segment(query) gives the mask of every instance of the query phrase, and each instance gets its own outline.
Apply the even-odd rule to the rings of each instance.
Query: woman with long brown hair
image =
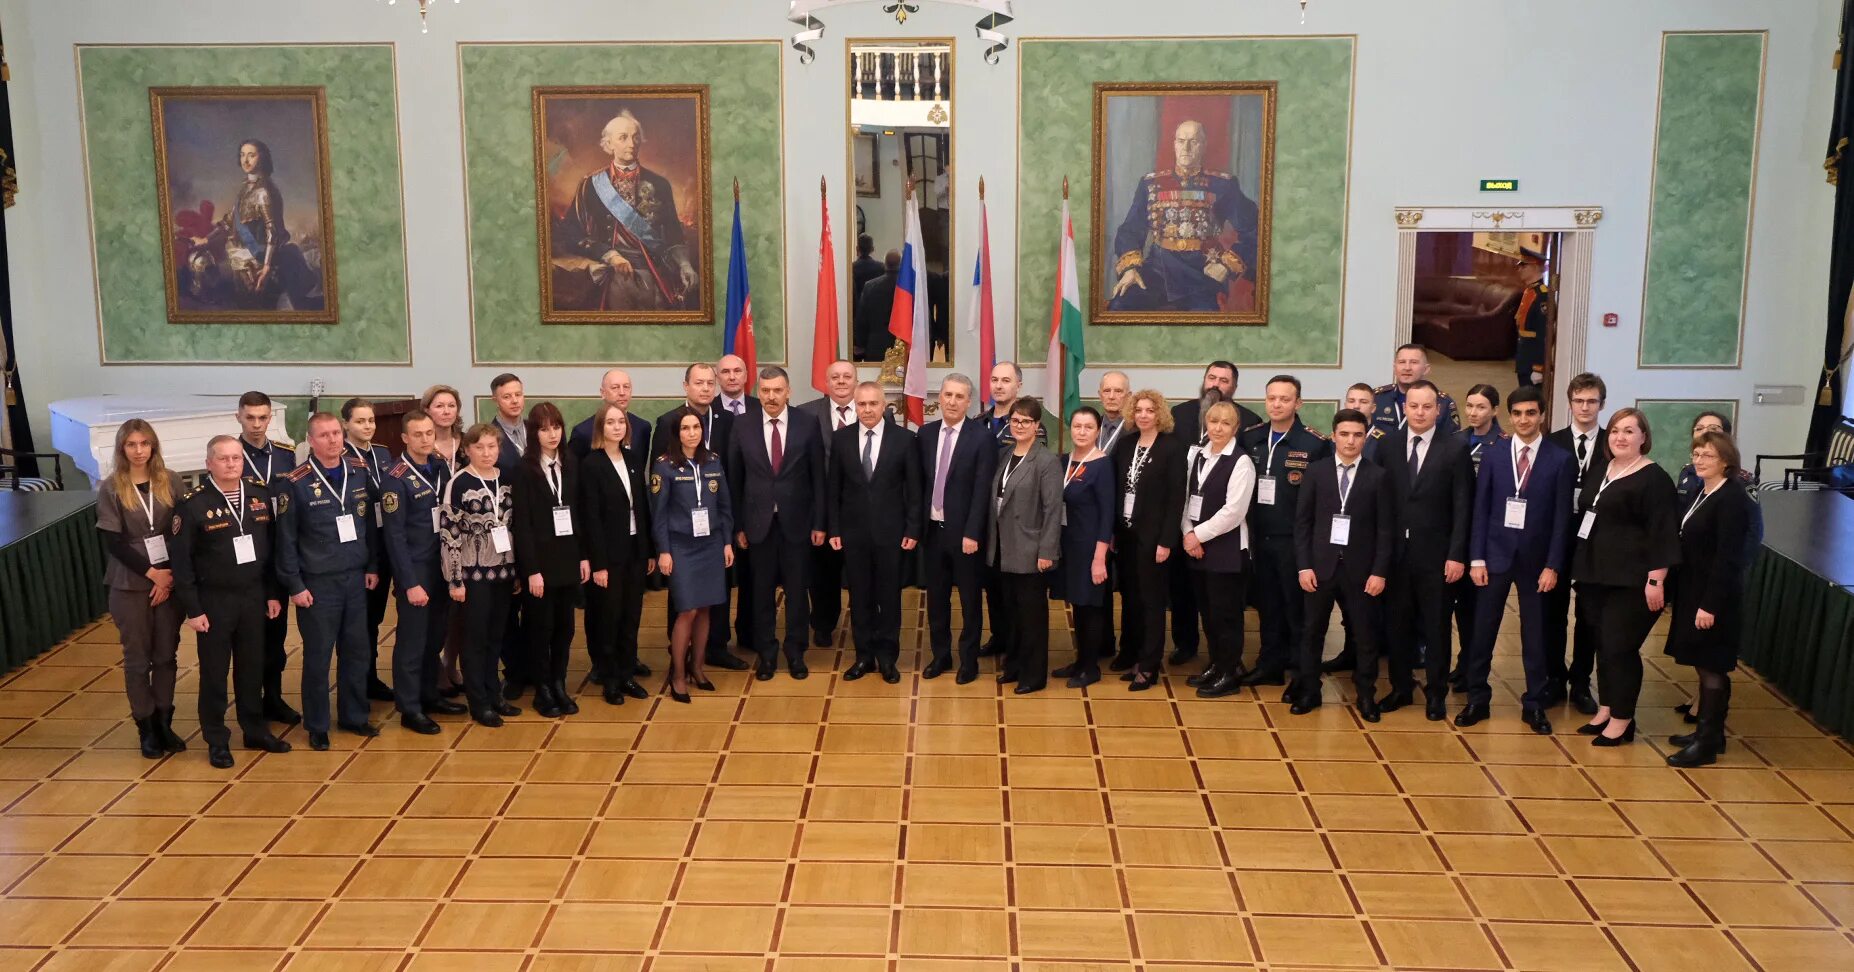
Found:
[[[179,482],[165,467],[156,433],[146,420],[132,417],[121,426],[116,434],[112,471],[98,484],[97,523],[108,552],[104,580],[108,588],[108,606],[121,638],[126,691],[139,736],[141,755],[152,760],[187,747],[172,729],[180,619],[178,604],[172,599],[173,579],[166,543],[179,495]]]

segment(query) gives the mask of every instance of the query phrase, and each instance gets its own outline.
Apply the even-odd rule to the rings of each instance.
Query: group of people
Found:
[[[149,759],[185,748],[171,727],[179,627],[199,633],[201,730],[213,766],[230,767],[227,672],[246,748],[288,751],[271,726],[304,722],[311,747],[325,750],[331,728],[371,737],[369,701],[393,701],[407,730],[436,734],[435,714],[499,726],[530,687],[543,717],[578,712],[566,674],[577,609],[583,605],[593,679],[608,704],[649,697],[637,639],[646,587],[668,588],[671,699],[713,689],[707,667],[749,668],[727,648],[730,624],[758,679],[807,677],[806,647],[830,645],[847,583],[854,659],[841,676],[898,682],[902,586],[915,578],[926,590],[929,654],[920,676],[975,681],[982,656],[997,655],[997,680],[1021,694],[1042,690],[1051,676],[1082,689],[1112,670],[1136,693],[1161,679],[1169,614],[1173,667],[1209,656],[1185,681],[1206,699],[1277,684],[1296,715],[1323,704],[1322,673],[1351,672],[1362,720],[1414,704],[1419,675],[1428,719],[1443,720],[1451,687],[1467,697],[1453,721],[1464,728],[1490,717],[1490,666],[1509,593],[1517,592],[1525,684],[1520,717],[1537,733],[1551,733],[1548,709],[1569,700],[1597,747],[1632,742],[1645,639],[1662,610],[1672,612],[1667,653],[1699,670],[1699,696],[1670,764],[1704,765],[1722,750],[1743,583],[1761,527],[1726,417],[1708,413],[1691,430],[1691,464],[1677,483],[1652,460],[1648,416],[1625,407],[1600,424],[1607,389],[1595,374],[1568,382],[1569,426],[1546,435],[1541,390],[1525,384],[1506,395],[1479,384],[1457,405],[1430,381],[1421,347],[1399,349],[1392,384],[1354,386],[1326,435],[1302,423],[1299,379],[1277,374],[1263,385],[1264,417],[1236,403],[1238,367],[1211,362],[1197,397],[1177,404],[1111,370],[1102,377],[1098,401],[1067,416],[1068,452],[1052,452],[1042,404],[1021,394],[1022,371],[1003,361],[988,376],[985,407],[971,378],[950,373],[938,388],[934,419],[910,430],[849,360],[830,365],[827,396],[795,407],[785,370],[762,367],[752,388],[739,357],[687,367],[683,403],[651,424],[630,412],[630,376],[607,371],[594,415],[570,429],[552,402],[528,403],[517,375],[494,378],[495,419],[466,426],[457,390],[435,385],[402,418],[398,456],[376,441],[373,405],[358,399],[308,418],[305,461],[267,439],[272,405],[261,391],[239,399],[240,434],[210,441],[205,482],[183,494],[148,423],[132,419],[118,430],[114,470],[99,485],[99,525],[109,545],[110,610],[121,632],[130,705]],[[284,602],[295,605],[303,643],[300,716],[282,697]],[[1048,602],[1053,595],[1072,609],[1075,656],[1051,671]],[[390,589],[398,607],[389,686],[377,676],[377,642]],[[1322,659],[1333,607],[1347,626],[1344,652]],[[1244,609],[1258,609],[1261,645],[1245,665]],[[1389,692],[1378,696],[1380,659],[1389,659]]]

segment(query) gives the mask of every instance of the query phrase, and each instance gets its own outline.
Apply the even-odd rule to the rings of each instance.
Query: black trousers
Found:
[[[735,646],[744,651],[753,651],[756,647],[753,623],[756,616],[755,589],[752,559],[744,549],[735,546],[734,566],[730,570],[730,584],[734,593],[734,619],[731,629],[728,622],[728,605],[723,603],[712,608],[711,623],[707,647],[708,651],[722,651],[726,648],[731,630]]]
[[[1548,684],[1555,688],[1567,685],[1589,687],[1602,639],[1597,627],[1596,612],[1583,603],[1583,585],[1570,583],[1567,569],[1554,590],[1544,595],[1544,634]],[[1578,600],[1575,624],[1570,621],[1574,586]]]
[[[1108,603],[1100,605],[1073,605],[1071,609],[1074,628],[1074,642],[1076,650],[1076,667],[1078,672],[1098,672],[1101,659],[1113,650],[1111,593],[1108,594]]]
[[[595,584],[585,585],[587,601],[586,625],[588,634],[588,651],[593,663],[608,685],[634,677],[638,659],[638,637],[647,576],[644,561],[632,560],[608,567],[608,585],[602,588]]]
[[[1247,575],[1243,572],[1220,572],[1204,570],[1190,570],[1193,592],[1202,609],[1205,639],[1209,655],[1209,663],[1226,673],[1241,670],[1246,638],[1244,612],[1247,602]]]
[[[1458,644],[1455,671],[1465,667],[1467,655],[1475,629],[1476,608],[1479,589],[1474,585],[1466,571],[1461,579],[1448,587],[1448,596],[1452,602],[1452,610],[1455,626],[1455,635]]]
[[[962,625],[959,637],[959,663],[961,670],[976,670],[979,641],[983,627],[981,563],[980,553],[963,554],[960,535],[941,524],[929,523],[924,552],[930,644],[933,659],[945,667],[951,663],[951,597],[954,590],[958,591],[961,605]]]
[[[244,735],[255,739],[271,734],[263,713],[263,690],[265,677],[266,595],[260,586],[224,589],[207,588],[202,591],[202,606],[208,622],[208,631],[197,636],[197,648],[200,668],[198,682],[198,714],[204,740],[210,745],[229,746],[229,734],[225,721],[228,669],[233,680],[237,720]]]
[[[1006,584],[1003,574],[993,565],[983,564],[982,569],[984,596],[990,636],[986,641],[987,646],[1008,655],[1012,649],[1014,637],[1012,613],[1007,603]]]
[[[898,660],[901,617],[901,570],[902,554],[898,545],[892,549],[878,549],[872,544],[845,543],[839,562],[847,574],[850,586],[850,610],[855,654],[858,661],[873,664],[885,661],[892,665]]]
[[[1486,705],[1491,702],[1490,671],[1497,636],[1505,615],[1509,592],[1513,593],[1518,601],[1521,631],[1522,661],[1527,687],[1521,701],[1525,708],[1542,706],[1548,668],[1543,632],[1544,598],[1537,590],[1541,571],[1537,567],[1517,568],[1505,573],[1489,572],[1489,584],[1477,588],[1473,636],[1464,650],[1462,663],[1469,704]]]
[[[1253,583],[1259,620],[1260,642],[1256,670],[1266,672],[1289,670],[1297,667],[1304,631],[1305,614],[1303,604],[1304,593],[1299,586],[1292,536],[1257,538],[1253,540]]]
[[[441,652],[448,627],[450,600],[438,563],[434,561],[423,568],[417,584],[428,597],[425,606],[410,605],[405,589],[397,590],[397,623],[391,662],[396,705],[402,714],[422,714],[426,704],[437,699],[437,677],[441,661]],[[384,578],[375,591],[386,588]]]
[[[845,552],[833,549],[827,543],[811,549],[809,605],[811,629],[816,640],[827,640],[835,631],[841,617],[844,576]]]
[[[1003,595],[1003,606],[1012,628],[1012,640],[1002,661],[1002,671],[1017,675],[1021,686],[1040,689],[1047,684],[1049,637],[1047,583],[1042,573],[1011,573],[999,571],[999,577]]]
[[[522,614],[527,598],[524,578],[523,583],[524,592],[520,594],[511,593],[502,615],[499,640],[493,641],[492,656],[500,659],[504,678],[509,682],[519,684],[527,683],[530,675],[529,652],[522,622]]]
[[[1590,613],[1600,632],[1597,668],[1600,703],[1609,707],[1612,718],[1628,720],[1634,718],[1643,678],[1643,663],[1639,651],[1660,613],[1648,611],[1643,588],[1588,584],[1579,584],[1579,614]]]
[[[1155,563],[1156,546],[1140,542],[1130,530],[1117,527],[1115,546],[1118,558],[1117,574],[1121,581],[1122,605],[1121,656],[1133,658],[1140,671],[1155,675],[1160,669],[1164,652],[1166,611],[1170,585],[1168,564]]]
[[[261,680],[263,699],[281,701],[283,697],[282,679],[287,663],[286,642],[292,605],[285,598],[282,609],[276,618],[261,617],[263,622]],[[298,608],[298,624],[301,625],[301,612]]]
[[[1343,559],[1334,576],[1320,583],[1316,591],[1304,594],[1305,612],[1305,629],[1301,646],[1297,683],[1302,698],[1317,697],[1320,691],[1320,665],[1332,610],[1337,602],[1355,619],[1370,619],[1377,609],[1378,599],[1366,594],[1362,584],[1349,583],[1344,577]],[[1375,698],[1375,686],[1379,665],[1379,644],[1377,627],[1369,623],[1354,624],[1357,664],[1353,675],[1359,699]]]
[[[1200,572],[1190,568],[1190,558],[1180,550],[1174,550],[1166,565],[1169,575],[1169,604],[1171,639],[1175,649],[1186,654],[1195,654],[1200,646],[1199,623],[1201,610],[1195,577]]]
[[[577,597],[577,584],[548,584],[539,599],[525,593],[522,623],[527,649],[527,681],[537,685],[563,683],[566,677],[572,638],[575,630],[575,609]]]
[[[1393,566],[1386,594],[1390,618],[1390,681],[1393,692],[1406,693],[1413,691],[1419,652],[1425,674],[1424,691],[1426,698],[1441,698],[1448,692],[1447,679],[1452,652],[1449,620],[1452,603],[1451,587],[1443,577],[1443,562],[1429,563],[1406,557]]]
[[[764,539],[746,549],[745,556],[749,564],[746,581],[752,588],[748,606],[752,610],[749,640],[742,640],[743,646],[751,645],[763,661],[777,658],[781,641],[777,629],[778,590],[783,586],[786,613],[783,646],[788,659],[802,659],[811,631],[808,596],[810,584],[809,572],[812,550],[807,536],[802,542],[794,542],[781,534],[779,515],[775,514],[772,528]]]
[[[460,654],[460,667],[469,704],[474,711],[494,711],[502,702],[501,686],[497,677],[498,635],[506,631],[511,619],[512,581],[508,579],[489,581],[470,581],[465,583],[465,602],[460,606],[464,619],[464,641]]]
[[[384,570],[379,573],[379,580],[374,589],[366,591],[366,628],[370,650],[368,671],[370,681],[378,678],[378,658],[379,630],[384,621],[387,605],[390,599],[391,576],[389,572]]]

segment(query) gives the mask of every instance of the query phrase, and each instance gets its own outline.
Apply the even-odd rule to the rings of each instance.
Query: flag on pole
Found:
[[[904,245],[889,323],[889,332],[907,345],[908,354],[904,380],[904,390],[909,421],[917,426],[923,422],[926,382],[926,365],[931,346],[928,316],[928,303],[925,288],[927,278],[918,202],[913,181],[908,180],[905,205]]]
[[[723,353],[737,355],[745,361],[749,380],[755,380],[758,372],[749,282],[741,217],[738,180],[736,180],[733,220],[726,299],[726,310]]]
[[[1080,307],[1074,237],[1068,202],[1068,182],[1064,178],[1057,284],[1051,318],[1045,376],[1045,405],[1056,405],[1059,423],[1066,423],[1067,417],[1081,405],[1079,379],[1085,361],[1083,323]]]
[[[977,333],[980,352],[980,372],[988,377],[996,364],[994,311],[992,293],[992,277],[988,233],[988,220],[984,198],[984,181],[981,177],[979,184],[981,231],[981,243],[976,260],[973,281],[972,305],[966,318],[968,331]],[[987,380],[984,402],[988,407],[993,404]]]
[[[822,214],[822,227],[816,299],[815,323],[810,384],[821,393],[830,394],[827,376],[831,363],[838,357],[840,333],[836,284],[836,265],[825,181],[821,176],[820,183]]]

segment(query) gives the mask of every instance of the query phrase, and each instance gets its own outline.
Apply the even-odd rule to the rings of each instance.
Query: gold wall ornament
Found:
[[[1508,219],[1523,220],[1524,213],[1513,211],[1475,211],[1470,214],[1473,219],[1489,219],[1497,231],[1503,222]]]
[[[1398,209],[1395,214],[1396,221],[1399,227],[1413,227],[1419,224],[1424,216],[1424,211],[1419,209]]]
[[[421,20],[421,33],[429,33],[429,28],[428,18],[429,10],[433,0],[415,0],[418,7]],[[397,4],[398,0],[385,0],[388,6],[393,6]],[[462,0],[451,0],[455,4]]]
[[[945,124],[949,116],[945,108],[940,104],[936,102],[930,106],[926,116],[928,121],[935,125],[941,125]]]
[[[1603,216],[1603,210],[1598,208],[1580,209],[1574,211],[1573,217],[1578,226],[1595,226]]]
[[[891,13],[895,16],[898,24],[905,26],[908,16],[919,11],[919,2],[907,2],[907,0],[900,0],[897,2],[885,3],[884,12]]]
[[[894,343],[884,354],[882,367],[877,381],[885,387],[902,387],[905,383],[903,374],[907,364],[908,349],[906,344],[897,338]]]

